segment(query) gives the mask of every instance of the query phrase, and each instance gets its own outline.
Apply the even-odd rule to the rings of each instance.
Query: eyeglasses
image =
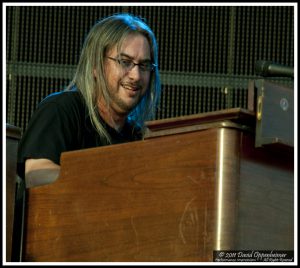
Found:
[[[124,59],[108,57],[107,58],[112,60],[116,62],[127,72],[131,70],[137,65],[142,72],[150,72],[154,70],[154,69],[158,66],[148,61],[146,61],[142,63],[134,63],[132,60],[128,59]]]

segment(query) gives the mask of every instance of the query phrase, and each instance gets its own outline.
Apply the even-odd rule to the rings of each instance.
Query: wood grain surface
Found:
[[[51,184],[28,189],[25,233],[24,242],[24,261],[127,262],[206,262],[213,261],[213,250],[242,249],[277,249],[284,250],[293,249],[293,190],[293,156],[288,152],[274,152],[266,148],[256,148],[254,135],[234,126],[224,127],[205,128],[195,131],[170,135],[159,135],[142,141],[63,153],[61,159],[62,169],[58,180]]]
[[[215,200],[217,137],[217,130],[213,129],[202,133],[192,133],[151,140],[66,153],[62,158],[62,172],[59,179],[52,184],[30,189],[28,195],[25,251],[25,261],[190,261],[211,261],[214,244],[215,220]]]

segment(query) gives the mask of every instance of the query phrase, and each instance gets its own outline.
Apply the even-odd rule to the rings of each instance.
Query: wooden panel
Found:
[[[19,139],[20,139],[21,133],[20,129],[13,126],[7,124],[6,127],[6,260],[11,262],[12,254],[13,230],[15,206],[16,177],[17,148]]]
[[[244,129],[252,128],[255,124],[255,112],[239,108],[228,109],[200,114],[183,116],[179,117],[164,119],[147,122],[147,130],[145,135],[145,139],[153,138],[159,136],[179,134],[181,133],[204,130],[211,128],[226,127],[230,127]]]
[[[293,248],[293,155],[288,151],[271,151],[267,148],[255,148],[255,137],[253,132],[246,132],[235,124],[224,127],[223,120],[226,113],[222,113],[222,120],[217,124],[212,125],[208,122],[198,130],[191,128],[179,119],[179,127],[174,126],[174,122],[160,121],[158,126],[153,126],[154,135],[143,141],[63,153],[61,173],[57,181],[47,185],[29,189],[27,197],[27,213],[25,233],[24,256],[25,261],[202,261],[212,261],[213,250],[272,249],[286,250]],[[197,119],[192,119],[192,126],[198,125]],[[178,129],[187,127],[184,134]]]
[[[235,223],[231,212],[235,213],[235,209],[231,204],[233,190],[229,187],[225,190],[231,196],[223,195],[220,201],[217,197],[221,186],[218,181],[220,176],[218,143],[220,135],[220,129],[212,129],[204,131],[177,135],[131,143],[66,153],[62,156],[62,171],[59,179],[52,184],[29,189],[28,196],[26,237],[25,238],[25,261],[212,261],[212,250],[218,245],[232,247],[231,241],[233,236],[231,229],[227,230],[225,226],[233,226],[226,222],[226,218]],[[218,214],[216,207],[222,200],[230,206],[222,208],[229,214]],[[227,162],[234,169],[228,173],[233,174],[236,166],[230,163],[236,159],[229,155]],[[219,216],[222,224],[217,223]],[[219,232],[215,231],[219,225]],[[236,187],[234,182],[232,187]]]
[[[63,169],[60,179],[51,185],[30,189],[28,203],[28,215],[26,245],[26,261],[139,261],[196,260],[200,254],[203,259],[209,260],[213,241],[214,211],[214,189],[215,155],[207,156],[211,151],[216,153],[215,133],[205,134],[202,143],[192,135],[175,136],[168,141],[164,138],[151,142],[147,141],[103,148],[83,151],[71,155],[65,154],[62,160]],[[198,236],[202,237],[200,242]]]
[[[239,205],[239,222],[237,248],[242,249],[294,250],[294,158],[294,154],[284,150],[280,152],[271,150],[271,148],[254,148],[254,140],[251,136],[244,134],[243,139],[243,146],[241,150],[240,184]]]

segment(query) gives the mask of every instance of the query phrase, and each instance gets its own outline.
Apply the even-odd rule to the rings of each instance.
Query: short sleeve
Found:
[[[76,142],[76,138],[79,134],[79,130],[78,126],[80,119],[76,113],[76,109],[68,109],[68,104],[66,107],[60,103],[55,101],[49,100],[42,102],[31,118],[27,128],[21,139],[18,150],[18,172],[20,176],[24,176],[25,161],[29,158],[37,159],[42,158],[51,159],[55,164],[60,164],[60,156],[62,152],[70,150]]]

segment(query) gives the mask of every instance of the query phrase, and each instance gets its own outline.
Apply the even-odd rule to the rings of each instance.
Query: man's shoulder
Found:
[[[61,102],[65,103],[66,102],[74,102],[82,101],[82,99],[81,95],[79,91],[71,90],[63,90],[65,91],[60,91],[52,93],[43,99],[41,103],[50,102],[57,102],[57,103]]]
[[[40,102],[39,107],[45,105],[54,104],[65,109],[72,107],[84,108],[84,102],[83,97],[82,97],[80,92],[75,90],[67,90],[63,91],[55,92],[49,95]]]

